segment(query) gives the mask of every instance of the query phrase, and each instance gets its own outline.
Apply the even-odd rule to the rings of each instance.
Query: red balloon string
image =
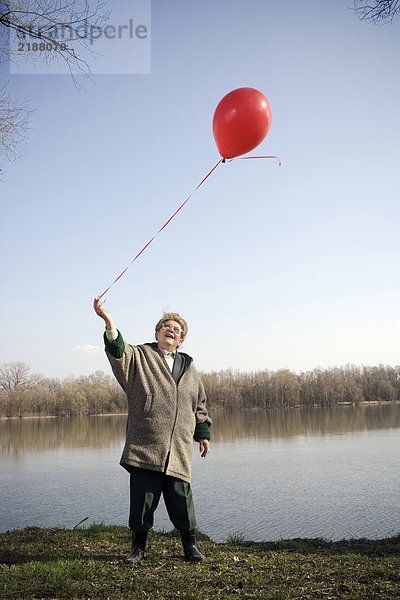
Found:
[[[193,195],[214,171],[222,162],[230,162],[237,159],[260,159],[265,158],[278,160],[280,167],[281,165],[281,160],[276,156],[248,156],[244,157],[239,157],[228,159],[221,158],[211,169],[191,193],[161,227],[158,231],[143,247],[120,274],[116,278],[97,298],[100,299],[110,290],[113,285],[119,281],[129,268],[155,239],[167,226],[174,218],[182,208],[183,208]]]
[[[98,297],[98,299],[101,299],[121,277],[125,274],[128,269],[139,257],[154,240],[167,226],[174,218],[178,213],[186,204],[192,196],[200,187],[213,172],[221,163],[223,159],[220,159],[212,168],[185,200],[175,211],[162,226],[158,231],[143,247],[136,255],[127,266],[116,278],[105,291],[102,292]]]
[[[278,161],[278,165],[281,166],[282,164],[281,160],[278,156],[262,155],[255,156],[253,155],[254,156],[249,156],[237,157],[230,159],[224,159],[223,162],[231,161],[241,159],[239,160],[254,159],[274,159]]]

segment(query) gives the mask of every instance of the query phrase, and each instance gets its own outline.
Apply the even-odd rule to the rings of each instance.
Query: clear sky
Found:
[[[92,311],[92,299],[105,289],[192,190],[219,158],[212,134],[212,117],[220,98],[237,87],[254,86],[268,96],[274,116],[270,132],[256,152],[281,156],[282,167],[271,161],[234,161],[219,167],[172,222],[107,295],[107,305],[126,340],[134,344],[153,340],[154,324],[166,309],[180,312],[189,322],[189,334],[183,349],[194,357],[198,368],[205,371],[228,369],[250,370],[287,368],[297,371],[348,364],[399,364],[399,336],[400,62],[400,19],[380,27],[360,21],[352,10],[352,0],[280,0],[153,0],[151,4],[151,70],[150,74],[94,75],[79,92],[68,75],[11,75],[9,89],[19,100],[28,100],[34,111],[23,158],[6,165],[0,189],[1,234],[0,238],[1,326],[0,362],[25,361],[34,372],[53,377],[88,374],[98,369],[110,371],[102,347],[103,322]]]

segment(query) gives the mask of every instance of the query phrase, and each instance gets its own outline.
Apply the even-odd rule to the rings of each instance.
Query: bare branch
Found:
[[[0,155],[9,160],[17,158],[20,154],[19,149],[21,144],[25,138],[27,130],[29,127],[29,118],[32,112],[27,106],[27,101],[25,104],[19,105],[12,99],[6,85],[0,89]]]
[[[49,64],[55,60],[60,59],[65,62],[71,75],[78,74],[84,74],[90,77],[90,66],[81,56],[79,52],[79,46],[93,55],[95,54],[90,46],[90,35],[80,35],[80,30],[91,32],[102,28],[111,13],[105,10],[106,3],[99,0],[95,3],[88,0],[71,0],[68,4],[57,0],[31,0],[27,2],[4,3],[7,10],[0,11],[0,24],[7,28],[17,36],[18,40],[23,41],[27,39],[45,43],[45,47],[39,56],[25,56],[25,60],[35,61],[44,60]],[[75,46],[71,47],[71,42],[75,42]],[[14,58],[11,52],[10,61]],[[21,60],[20,54],[17,59]]]
[[[400,11],[400,0],[354,0],[354,8],[360,19],[369,21],[375,24],[381,24],[394,21],[392,20]]]
[[[91,47],[93,31],[102,29],[111,13],[106,8],[106,2],[101,0],[16,0],[12,2],[1,2],[0,7],[0,63],[25,60],[30,63],[39,64],[43,61],[50,66],[59,60],[65,64],[77,89],[81,87],[76,78],[76,74],[91,76],[90,66],[86,58],[88,50],[93,57],[95,54]],[[27,103],[18,105],[10,96],[5,85],[0,91],[0,155],[8,160],[19,157],[21,143],[25,138],[31,112],[27,107]],[[19,41],[34,40],[43,47],[43,51],[18,53],[8,41],[12,36]]]

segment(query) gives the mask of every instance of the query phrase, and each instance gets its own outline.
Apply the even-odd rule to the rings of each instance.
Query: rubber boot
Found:
[[[132,546],[131,550],[127,556],[123,560],[124,564],[133,566],[139,564],[143,559],[145,555],[145,551],[147,538],[147,532],[132,532]]]
[[[200,552],[196,545],[195,536],[194,530],[181,530],[180,532],[182,544],[184,552],[185,560],[188,562],[201,562],[206,560],[205,556]]]

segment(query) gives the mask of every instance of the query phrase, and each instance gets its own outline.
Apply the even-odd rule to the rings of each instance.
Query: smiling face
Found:
[[[157,341],[158,346],[163,350],[170,352],[174,352],[180,346],[183,341],[183,332],[182,328],[178,322],[171,319],[162,322],[159,328],[156,332],[155,336]]]

